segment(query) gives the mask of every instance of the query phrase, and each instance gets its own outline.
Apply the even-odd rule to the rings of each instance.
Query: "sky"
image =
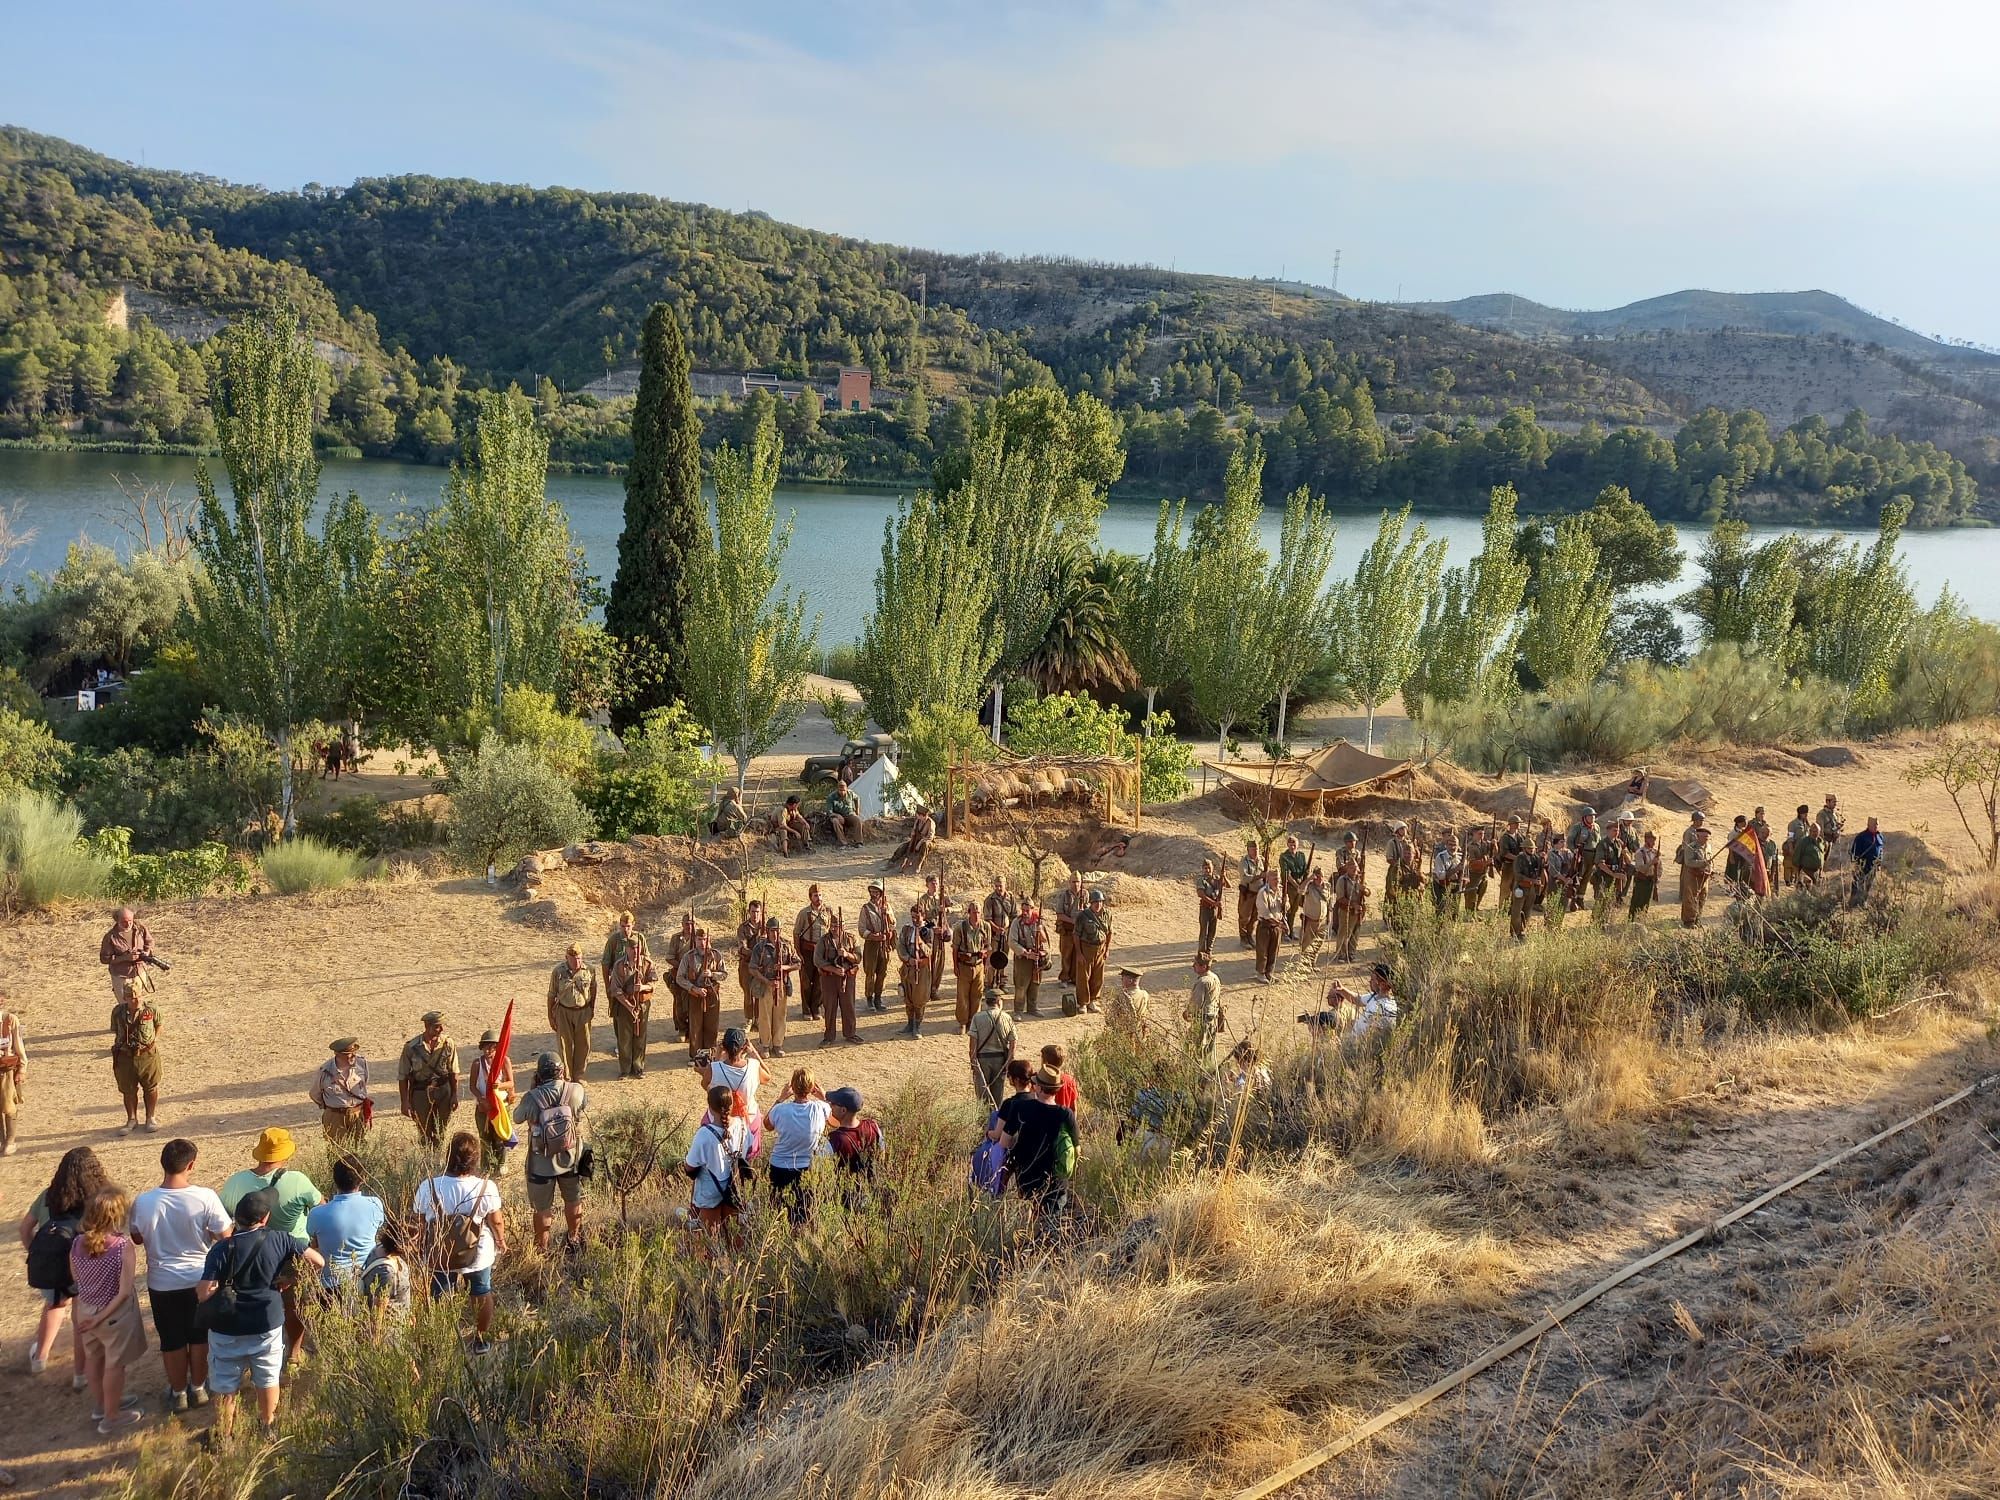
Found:
[[[1562,307],[1605,307],[1690,286],[1732,291],[1827,289],[1924,333],[2000,346],[2000,103],[1989,74],[2000,45],[2000,7],[1989,0],[1519,0],[1501,5],[1462,0],[1075,0],[708,4],[634,0],[210,3],[187,7],[94,0],[87,7],[16,7],[0,59],[0,118],[130,160],[282,188],[409,172],[661,194],[878,240],[947,250],[1045,253],[1319,282],[1367,299],[1436,300],[1504,290]]]

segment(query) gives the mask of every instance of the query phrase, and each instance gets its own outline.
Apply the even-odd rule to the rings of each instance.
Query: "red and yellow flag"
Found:
[[[1769,895],[1768,871],[1761,842],[1754,827],[1747,825],[1734,833],[1725,848],[1725,853],[1733,850],[1740,855],[1748,869],[1748,883],[1753,893],[1760,898]]]
[[[489,1069],[486,1080],[486,1089],[483,1101],[488,1127],[495,1136],[511,1136],[513,1129],[511,1109],[503,1094],[501,1078],[509,1052],[514,1005],[510,1000],[499,1033],[493,1066]]]

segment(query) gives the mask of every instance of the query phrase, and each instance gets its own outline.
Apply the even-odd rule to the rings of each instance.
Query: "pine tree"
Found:
[[[643,682],[633,682],[616,707],[615,719],[621,729],[639,721],[645,711],[680,697],[679,658],[684,648],[688,558],[704,532],[706,518],[701,490],[700,423],[693,405],[689,357],[680,321],[669,304],[655,303],[643,328],[641,379],[632,417],[633,459],[626,476],[625,524],[618,543],[618,566],[606,605],[605,628],[634,657],[657,667]]]

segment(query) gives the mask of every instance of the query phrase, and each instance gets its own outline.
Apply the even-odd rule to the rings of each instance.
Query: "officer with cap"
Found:
[[[356,1142],[372,1123],[373,1103],[369,1088],[368,1063],[360,1054],[359,1039],[348,1035],[329,1042],[330,1058],[320,1066],[308,1096],[321,1112],[323,1130],[330,1144],[344,1146]]]
[[[415,1121],[421,1139],[428,1146],[436,1147],[447,1129],[457,1103],[459,1079],[455,1046],[445,1034],[443,1013],[434,1009],[421,1016],[423,1032],[407,1041],[399,1057],[398,1084],[401,1114]]]

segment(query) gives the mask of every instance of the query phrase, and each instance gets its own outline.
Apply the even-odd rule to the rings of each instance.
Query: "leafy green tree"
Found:
[[[898,778],[935,804],[944,797],[947,767],[989,760],[999,753],[971,707],[932,704],[913,707],[896,732]]]
[[[875,609],[865,618],[855,682],[874,721],[900,732],[911,713],[920,708],[970,711],[988,684],[999,656],[1000,637],[991,620],[994,583],[988,568],[989,549],[978,531],[982,511],[975,493],[963,490],[948,495],[926,493],[898,506],[896,514],[885,522],[882,560],[875,577]]]
[[[1808,671],[1853,689],[1855,710],[1864,715],[1879,711],[1889,696],[1893,668],[1918,610],[1908,576],[1897,555],[1897,543],[1911,507],[1907,500],[1884,508],[1877,539],[1864,550],[1857,544],[1838,554],[1833,564],[1811,586],[1801,604],[1812,624],[1803,633],[1802,666]]]
[[[1756,547],[1750,546],[1748,525],[1740,520],[1717,521],[1696,560],[1701,582],[1678,602],[1695,620],[1703,644],[1736,643],[1748,654],[1789,662],[1796,655],[1795,608],[1803,578],[1796,537],[1783,536]]]
[[[312,443],[319,365],[292,317],[237,322],[222,335],[215,390],[218,441],[233,500],[225,508],[204,460],[195,471],[200,520],[193,541],[202,568],[193,585],[189,632],[225,708],[245,715],[275,743],[282,771],[279,810],[286,835],[296,830],[293,740],[295,729],[320,710],[338,657],[338,590],[332,549],[306,525],[317,500],[320,467]]]
[[[641,834],[698,834],[718,777],[717,764],[706,754],[704,729],[679,703],[649,711],[639,726],[624,735],[622,754],[602,759],[596,776],[585,785],[582,794],[603,838],[622,840]]]
[[[1372,752],[1375,713],[1381,702],[1401,688],[1416,666],[1427,604],[1441,571],[1445,547],[1443,540],[1432,541],[1423,523],[1409,530],[1410,506],[1381,513],[1376,537],[1358,561],[1351,584],[1341,594],[1333,654],[1340,663],[1340,676],[1366,713],[1365,747]]]
[[[1589,538],[1598,549],[1604,584],[1616,595],[1647,586],[1673,583],[1679,576],[1683,560],[1674,526],[1657,520],[1624,486],[1608,485],[1599,492],[1590,508],[1577,514]],[[1559,520],[1537,519],[1522,527],[1519,550],[1532,571],[1527,595],[1532,601],[1541,564],[1552,544]]]
[[[1151,734],[1157,692],[1182,676],[1193,636],[1197,559],[1184,538],[1186,500],[1161,502],[1152,551],[1130,575],[1129,585],[1120,591],[1117,601],[1119,638],[1146,697],[1147,735]]]
[[[1586,520],[1570,516],[1557,525],[1552,547],[1544,554],[1537,598],[1529,609],[1521,640],[1523,656],[1532,675],[1551,694],[1572,693],[1591,685],[1602,672],[1609,658],[1608,630],[1614,606],[1613,596],[1599,572],[1599,555]]]
[[[622,700],[616,710],[620,728],[638,719],[646,708],[661,706],[680,695],[679,660],[684,646],[688,559],[699,543],[705,518],[701,489],[700,422],[694,408],[688,352],[680,319],[668,303],[655,303],[643,329],[641,376],[632,418],[633,457],[626,478],[624,527],[619,540],[617,569],[605,610],[606,629],[615,637],[651,653],[662,664],[656,678]]]
[[[25,717],[10,707],[0,707],[0,794],[23,788],[44,793],[55,790],[70,757],[69,747],[58,741],[45,722]]]
[[[751,759],[771,748],[795,725],[806,701],[804,685],[818,658],[817,622],[806,623],[803,601],[779,584],[782,562],[792,537],[793,521],[777,526],[773,499],[782,445],[773,426],[764,426],[745,450],[726,444],[715,454],[716,526],[712,536],[706,525],[689,561],[689,592],[701,605],[688,616],[681,679],[689,709],[736,761],[738,788],[744,785]]]
[[[1223,501],[1198,513],[1191,532],[1194,569],[1190,631],[1185,658],[1190,697],[1198,711],[1217,726],[1217,757],[1224,755],[1230,729],[1259,711],[1269,700],[1275,684],[1278,623],[1267,572],[1269,557],[1260,540],[1264,454],[1254,437],[1233,455],[1225,473]]]
[[[1531,569],[1516,547],[1517,496],[1511,484],[1493,488],[1483,527],[1482,551],[1465,567],[1446,569],[1426,599],[1423,625],[1419,632],[1416,668],[1402,687],[1406,706],[1506,697],[1514,688],[1515,645],[1520,629],[1519,615]]]
[[[456,622],[468,681],[482,685],[489,707],[496,713],[509,686],[525,686],[552,692],[560,679],[564,635],[580,614],[574,578],[574,557],[565,511],[545,496],[548,438],[538,429],[530,404],[517,392],[481,395],[468,457],[452,467],[439,520],[440,568],[435,581],[443,595],[444,616]]]
[[[447,764],[451,812],[449,841],[453,855],[463,867],[473,871],[506,867],[530,851],[573,843],[591,834],[592,822],[566,778],[539,755],[534,747],[507,740],[496,731],[487,733],[476,750],[452,757]]]
[[[1895,676],[1895,705],[1890,717],[1892,724],[1931,726],[2000,714],[2000,626],[1970,617],[1950,588],[1942,590],[1935,604],[1915,618],[1901,652]]]
[[[1338,597],[1327,592],[1326,582],[1333,555],[1336,528],[1328,516],[1324,499],[1301,486],[1289,495],[1281,529],[1280,549],[1269,584],[1276,634],[1272,679],[1277,699],[1276,740],[1285,741],[1288,698],[1329,647],[1338,612]]]

